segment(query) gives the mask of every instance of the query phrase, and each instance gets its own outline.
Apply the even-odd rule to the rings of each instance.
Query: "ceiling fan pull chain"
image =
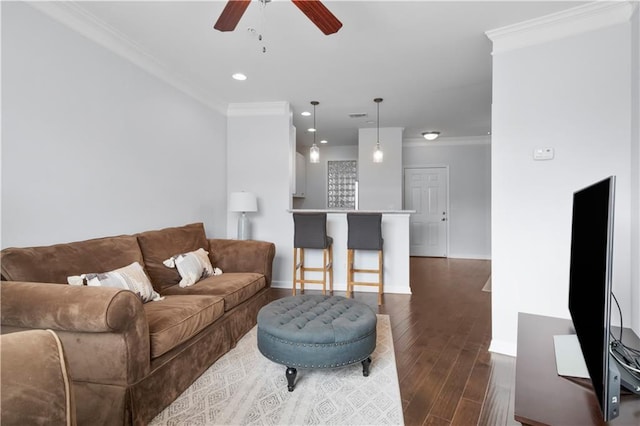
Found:
[[[259,41],[262,43],[262,48],[262,53],[266,53],[266,46],[264,42],[263,44],[263,33],[265,32],[266,24],[266,5],[272,0],[260,0],[260,27]]]

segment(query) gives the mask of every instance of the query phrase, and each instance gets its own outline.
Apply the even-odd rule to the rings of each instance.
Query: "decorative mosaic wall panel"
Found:
[[[357,160],[349,160],[347,161],[328,161],[328,208],[349,209],[355,209],[356,197],[357,167]]]

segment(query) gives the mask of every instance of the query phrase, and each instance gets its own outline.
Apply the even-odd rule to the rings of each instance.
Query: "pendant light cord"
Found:
[[[377,142],[379,146],[379,112],[380,102],[377,102]]]

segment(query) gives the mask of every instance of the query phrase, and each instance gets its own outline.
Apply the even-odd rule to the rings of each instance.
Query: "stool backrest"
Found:
[[[327,213],[293,213],[294,227],[294,248],[306,248],[323,249],[328,247],[330,240],[327,236],[326,225]]]
[[[381,226],[382,214],[378,213],[347,213],[348,231],[347,249],[373,250],[382,250],[383,242]]]

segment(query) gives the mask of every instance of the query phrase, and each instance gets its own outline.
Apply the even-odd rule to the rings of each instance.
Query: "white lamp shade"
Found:
[[[247,192],[234,192],[230,194],[229,207],[230,212],[257,212],[257,201],[256,197],[253,193]]]

